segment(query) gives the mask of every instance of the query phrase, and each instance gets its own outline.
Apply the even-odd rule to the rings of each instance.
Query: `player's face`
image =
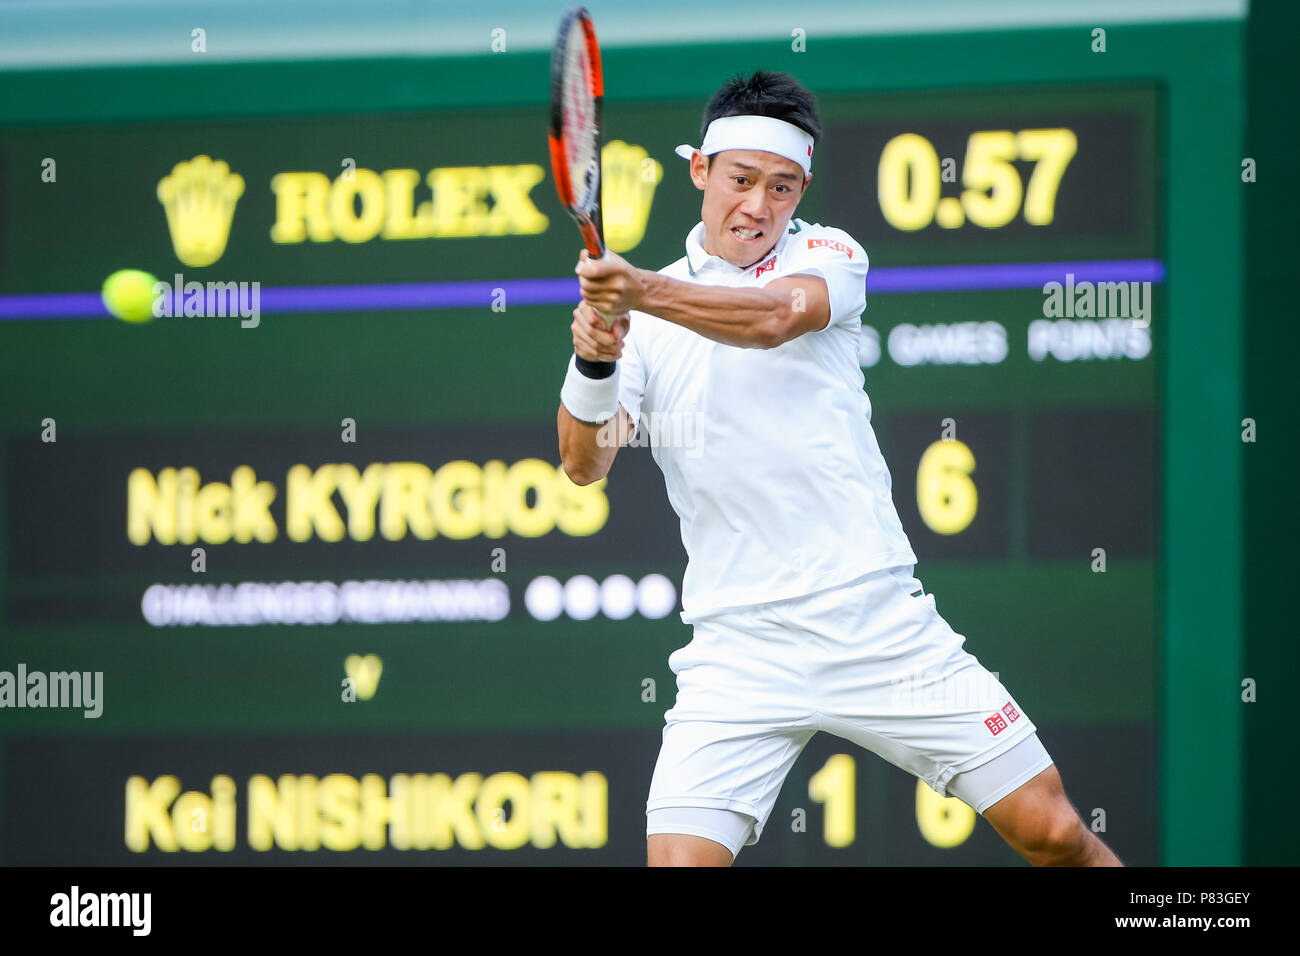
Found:
[[[704,192],[701,214],[705,227],[704,250],[740,268],[747,268],[768,254],[785,230],[811,178],[793,161],[769,152],[757,150],[726,150],[713,155],[710,167],[706,169],[706,158],[697,152],[691,160],[691,174],[696,186]]]

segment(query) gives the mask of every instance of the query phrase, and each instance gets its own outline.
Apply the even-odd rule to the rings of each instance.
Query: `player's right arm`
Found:
[[[635,430],[633,420],[622,406],[616,404],[614,417],[603,422],[587,422],[574,417],[562,402],[557,413],[557,427],[562,466],[574,484],[587,485],[599,480],[608,474],[619,447],[631,438]],[[630,317],[625,313],[618,316],[611,327],[584,300],[573,312],[574,320],[571,326],[575,355],[589,362],[615,362],[622,356],[623,340],[630,326]]]

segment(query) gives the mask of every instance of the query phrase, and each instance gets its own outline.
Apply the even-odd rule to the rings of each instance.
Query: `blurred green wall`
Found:
[[[1247,28],[1246,156],[1257,161],[1257,182],[1245,185],[1245,361],[1242,417],[1257,420],[1257,443],[1243,444],[1245,664],[1243,676],[1257,681],[1258,701],[1245,706],[1244,788],[1245,863],[1249,865],[1295,865],[1300,862],[1300,817],[1284,803],[1300,786],[1295,757],[1294,681],[1300,673],[1300,647],[1291,599],[1294,593],[1296,523],[1294,457],[1285,450],[1295,439],[1294,359],[1300,353],[1295,298],[1296,226],[1300,219],[1295,173],[1300,144],[1295,113],[1298,92],[1295,77],[1294,40],[1300,33],[1300,7],[1290,0],[1254,0]]]

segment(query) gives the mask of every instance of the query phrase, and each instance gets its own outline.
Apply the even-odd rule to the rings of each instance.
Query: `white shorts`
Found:
[[[687,833],[715,839],[733,851],[757,842],[789,770],[810,738],[820,729],[858,744],[918,777],[943,796],[958,796],[980,813],[1051,764],[1034,725],[1001,683],[963,648],[964,641],[937,612],[935,601],[907,567],[882,570],[846,585],[802,597],[717,614],[695,621],[693,640],[668,658],[679,687],[675,705],[669,710],[647,803],[647,833]],[[1004,761],[990,762],[1028,739],[1032,740]],[[987,764],[988,772],[968,773]]]

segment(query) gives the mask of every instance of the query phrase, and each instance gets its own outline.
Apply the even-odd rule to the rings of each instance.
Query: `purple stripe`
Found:
[[[460,308],[490,308],[500,289],[507,305],[573,305],[580,299],[577,278],[542,279],[291,287],[261,288],[259,306],[261,313],[384,311]],[[1165,267],[1159,260],[1129,260],[879,268],[868,274],[868,293],[873,294],[1037,288],[1053,281],[1064,283],[1069,273],[1075,283],[1086,281],[1165,281]],[[48,293],[42,294],[0,295],[0,319],[109,318],[99,293]]]
[[[550,305],[578,301],[578,279],[560,279],[390,284],[274,288],[261,290],[260,307],[266,313],[353,311],[381,311],[415,309],[488,308],[501,289],[507,305]]]
[[[1066,282],[1067,275],[1072,275],[1074,284],[1085,281],[1095,282],[1148,281],[1161,284],[1165,277],[1164,265],[1158,260],[1112,260],[1102,261],[904,267],[886,268],[869,272],[867,292],[880,294],[940,291],[971,291],[997,289],[1040,288],[1048,282]]]
[[[99,293],[48,293],[44,294],[0,295],[0,319],[77,318],[105,318],[109,316]]]

